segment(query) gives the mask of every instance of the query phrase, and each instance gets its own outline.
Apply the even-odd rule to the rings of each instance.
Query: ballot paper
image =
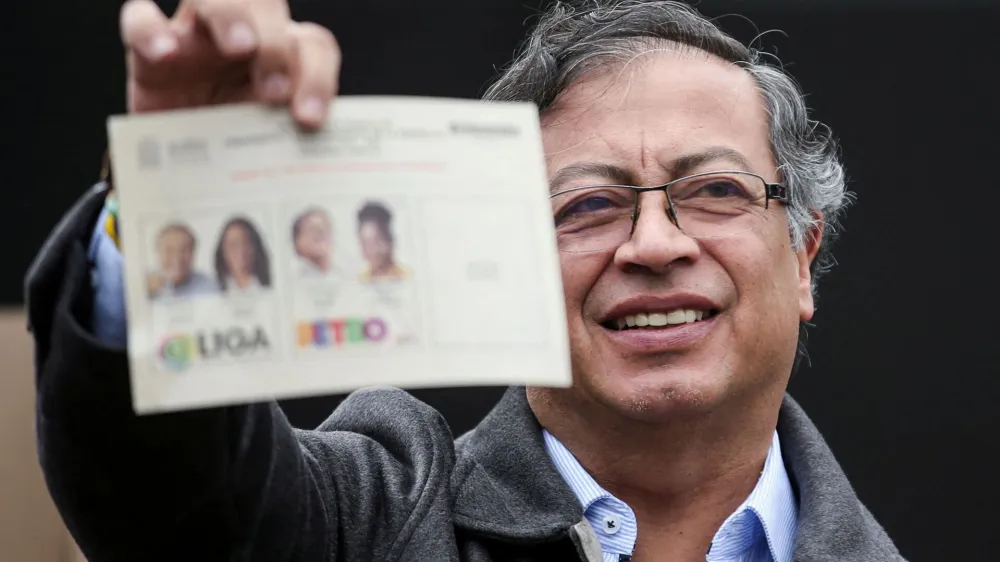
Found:
[[[128,343],[134,409],[140,414],[344,392],[376,384],[408,388],[519,384],[561,387],[570,386],[568,342],[555,235],[548,193],[537,110],[530,104],[420,98],[344,97],[334,101],[328,124],[318,132],[297,129],[286,110],[242,105],[110,118],[109,127],[115,184],[118,193],[129,332]]]

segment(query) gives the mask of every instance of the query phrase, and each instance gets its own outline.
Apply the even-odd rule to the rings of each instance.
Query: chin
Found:
[[[622,415],[649,422],[674,420],[697,416],[714,410],[724,401],[726,384],[718,378],[717,370],[691,370],[673,367],[647,370],[630,376],[619,376],[612,380],[604,380],[594,386],[602,400]]]

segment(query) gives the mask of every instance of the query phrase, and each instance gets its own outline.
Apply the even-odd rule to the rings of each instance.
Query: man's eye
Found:
[[[599,196],[591,196],[575,202],[570,205],[561,213],[563,217],[582,214],[592,213],[617,208],[618,204],[607,197]]]
[[[701,197],[719,198],[736,197],[747,197],[746,190],[737,182],[729,180],[714,180],[701,186],[694,194],[694,196]]]

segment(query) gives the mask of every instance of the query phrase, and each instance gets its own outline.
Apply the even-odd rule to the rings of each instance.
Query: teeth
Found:
[[[649,313],[648,316],[650,326],[663,326],[667,325],[668,321],[668,315],[663,313]]]
[[[686,314],[684,310],[675,310],[667,314],[667,322],[672,325],[686,323]]]
[[[685,309],[678,309],[667,313],[661,312],[639,313],[623,317],[616,320],[616,324],[620,330],[635,327],[644,327],[648,326],[657,327],[672,325],[677,325],[704,320],[707,312],[703,310]]]

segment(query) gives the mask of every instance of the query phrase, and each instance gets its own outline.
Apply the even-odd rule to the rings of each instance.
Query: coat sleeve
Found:
[[[124,347],[102,342],[90,329],[95,304],[87,247],[104,199],[104,185],[91,189],[59,223],[29,270],[25,286],[29,326],[35,340],[36,420],[39,457],[51,496],[81,550],[92,562],[205,560],[302,561],[365,560],[388,553],[379,550],[398,545],[411,517],[441,502],[420,492],[447,467],[428,460],[427,450],[438,450],[448,427],[430,409],[389,391],[361,393],[347,400],[320,431],[301,432],[293,429],[275,402],[136,417],[131,407],[128,362]],[[372,410],[390,410],[383,417]]]

